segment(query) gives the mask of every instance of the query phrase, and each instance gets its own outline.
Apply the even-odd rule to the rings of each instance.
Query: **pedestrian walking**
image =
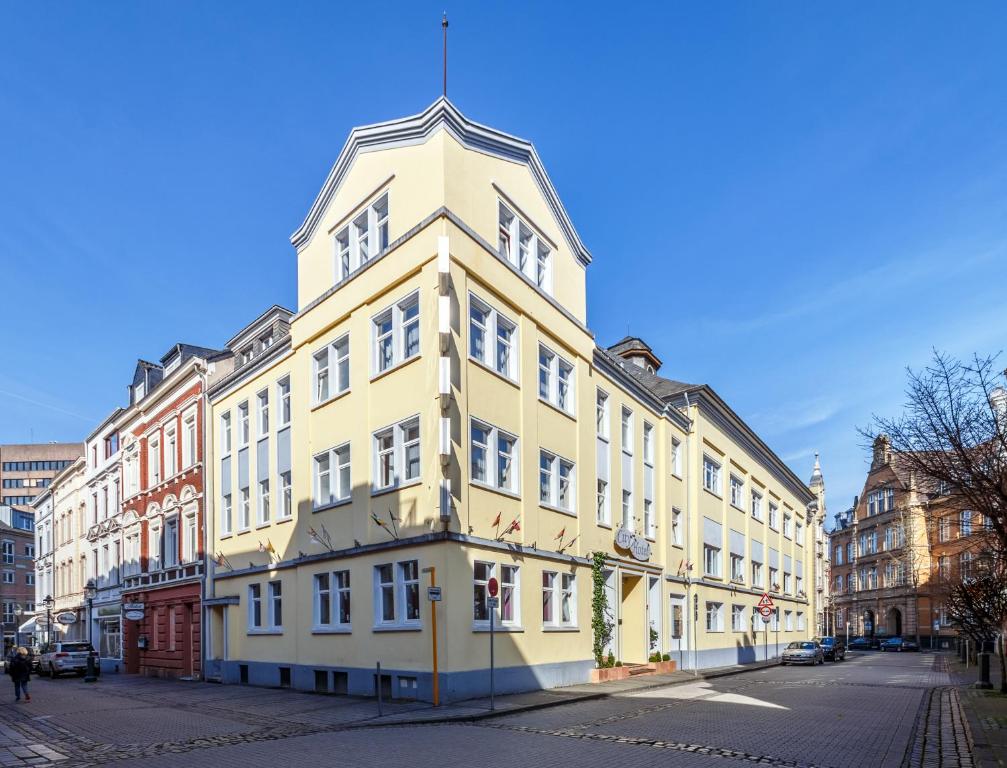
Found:
[[[29,658],[28,650],[24,647],[18,647],[16,655],[8,665],[8,672],[14,685],[16,701],[20,701],[22,691],[25,697],[25,702],[31,702],[31,697],[28,691],[28,683],[30,679],[31,665]]]

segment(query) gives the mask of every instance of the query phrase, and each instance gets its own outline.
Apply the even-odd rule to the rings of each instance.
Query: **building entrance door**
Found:
[[[643,575],[626,573],[622,575],[621,586],[620,623],[620,650],[623,663],[647,663],[648,636],[647,605],[647,588]]]

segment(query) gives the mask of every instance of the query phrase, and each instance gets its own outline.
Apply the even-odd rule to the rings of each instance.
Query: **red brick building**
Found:
[[[130,389],[130,406],[122,422],[122,573],[123,659],[126,672],[161,677],[200,677],[202,636],[201,605],[202,580],[205,571],[204,530],[203,394],[209,381],[230,365],[230,353],[179,344],[161,359],[160,365],[140,361]]]

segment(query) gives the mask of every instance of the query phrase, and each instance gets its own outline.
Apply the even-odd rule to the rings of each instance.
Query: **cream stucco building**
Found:
[[[443,701],[487,692],[490,615],[494,617],[497,692],[586,681],[595,665],[592,601],[595,577],[607,598],[608,652],[625,663],[644,663],[656,651],[686,666],[736,663],[815,632],[814,544],[821,519],[814,494],[710,388],[661,378],[657,356],[638,338],[601,349],[586,324],[586,276],[591,260],[531,144],[469,120],[444,98],[419,115],[353,130],[306,219],[295,235],[298,311],[274,307],[244,328],[226,345],[236,356],[235,369],[208,392],[207,550],[212,556],[206,590],[206,676],[232,682],[370,694],[380,661],[383,689],[395,696],[433,698],[435,684]],[[780,614],[768,635],[752,610],[764,590],[772,592]],[[491,579],[499,585],[499,605],[488,599]],[[428,600],[435,581],[443,599]]]

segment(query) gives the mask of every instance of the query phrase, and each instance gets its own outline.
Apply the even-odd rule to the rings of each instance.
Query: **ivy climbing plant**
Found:
[[[592,556],[592,581],[593,585],[592,606],[593,650],[596,664],[599,668],[607,665],[604,655],[605,649],[611,640],[613,625],[608,618],[608,601],[606,589],[604,569],[606,558],[604,552],[594,552]]]

